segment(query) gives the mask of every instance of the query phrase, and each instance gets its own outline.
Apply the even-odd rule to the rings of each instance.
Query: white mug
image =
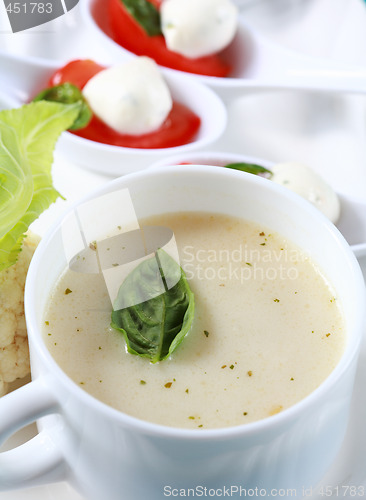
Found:
[[[289,492],[300,497],[304,488],[316,485],[329,467],[339,451],[346,429],[361,337],[365,326],[364,304],[366,299],[363,277],[356,259],[339,231],[309,203],[285,188],[253,175],[217,167],[188,165],[148,170],[116,179],[89,196],[87,200],[124,188],[128,188],[138,218],[167,212],[198,211],[213,212],[242,217],[270,227],[308,252],[329,279],[336,292],[344,311],[348,337],[344,354],[331,374],[315,391],[295,405],[274,416],[249,424],[218,429],[194,430],[162,426],[128,416],[98,401],[69,379],[50,355],[41,336],[42,316],[51,288],[66,265],[61,234],[61,221],[57,222],[40,243],[30,266],[25,290],[25,307],[31,358],[32,382],[0,399],[0,432],[1,440],[28,423],[37,420],[40,432],[35,438],[17,448],[0,454],[0,490],[19,488],[55,481],[66,480],[89,500],[147,500],[157,500],[190,492],[196,496],[269,496]]]

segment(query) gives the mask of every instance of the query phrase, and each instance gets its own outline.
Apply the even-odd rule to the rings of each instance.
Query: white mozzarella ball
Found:
[[[167,46],[170,50],[181,54],[189,58],[197,58],[215,53],[223,49],[231,42],[235,35],[237,29],[238,17],[238,11],[236,6],[229,0],[164,0],[160,9],[162,30]]]
[[[340,204],[338,196],[329,184],[318,174],[312,169],[302,164],[290,162],[276,164],[272,169],[273,175],[271,180],[286,187],[295,192],[312,203],[334,223],[337,221],[340,215]]]
[[[83,89],[83,94],[93,111],[101,120],[121,134],[139,135],[151,132],[159,128],[168,116],[173,104],[169,89],[155,62],[147,57],[136,57],[128,62],[108,68],[100,72],[90,79]]]

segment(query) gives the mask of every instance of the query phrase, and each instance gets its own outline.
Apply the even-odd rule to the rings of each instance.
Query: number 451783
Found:
[[[11,2],[6,6],[6,11],[13,14],[33,14],[52,13],[52,3],[50,2],[45,3],[41,2],[31,2],[27,3],[15,2]]]
[[[331,497],[331,496],[336,497],[350,498],[351,497],[364,497],[366,492],[365,486],[342,485],[343,486],[325,486],[320,488],[319,493],[320,496]]]

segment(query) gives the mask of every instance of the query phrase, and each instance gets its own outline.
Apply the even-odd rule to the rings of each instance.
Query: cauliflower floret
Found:
[[[24,312],[24,293],[25,281],[28,269],[31,259],[39,241],[39,237],[29,232],[24,240],[23,248],[16,263],[10,267],[0,272],[0,396],[6,392],[7,388],[7,384],[19,378],[23,378],[30,372],[27,333]]]

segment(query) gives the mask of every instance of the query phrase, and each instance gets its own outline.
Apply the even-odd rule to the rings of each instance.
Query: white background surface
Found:
[[[366,103],[364,95],[344,96],[285,91],[271,92],[249,92],[230,104],[228,127],[223,137],[214,145],[214,149],[247,154],[275,161],[300,160],[320,171],[338,192],[362,204],[366,202],[366,150],[365,143]],[[325,57],[366,66],[366,8],[363,0],[238,0],[248,21],[260,31],[282,45],[308,55]],[[103,49],[92,47],[90,39],[82,30],[77,7],[64,17],[26,33],[12,34],[0,6],[0,50],[62,60],[80,55],[103,56]],[[332,497],[350,500],[359,497],[350,495],[342,486],[364,486],[366,493],[366,343],[365,335],[355,387],[350,424],[342,450],[333,466],[322,482],[322,486],[330,486],[333,491]],[[42,234],[65,209],[68,205],[93,189],[110,180],[109,176],[83,169],[65,160],[61,151],[57,151],[53,171],[56,188],[66,197],[66,201],[60,200],[43,215],[33,228]],[[0,500],[80,500],[80,496],[63,483],[29,490],[0,493]],[[12,446],[31,436],[35,428],[31,426],[12,438],[6,446]],[[357,223],[351,237],[366,242],[366,229],[357,232]],[[366,257],[361,257],[360,262],[366,278]],[[319,500],[324,497],[317,490],[313,492],[312,498]]]

